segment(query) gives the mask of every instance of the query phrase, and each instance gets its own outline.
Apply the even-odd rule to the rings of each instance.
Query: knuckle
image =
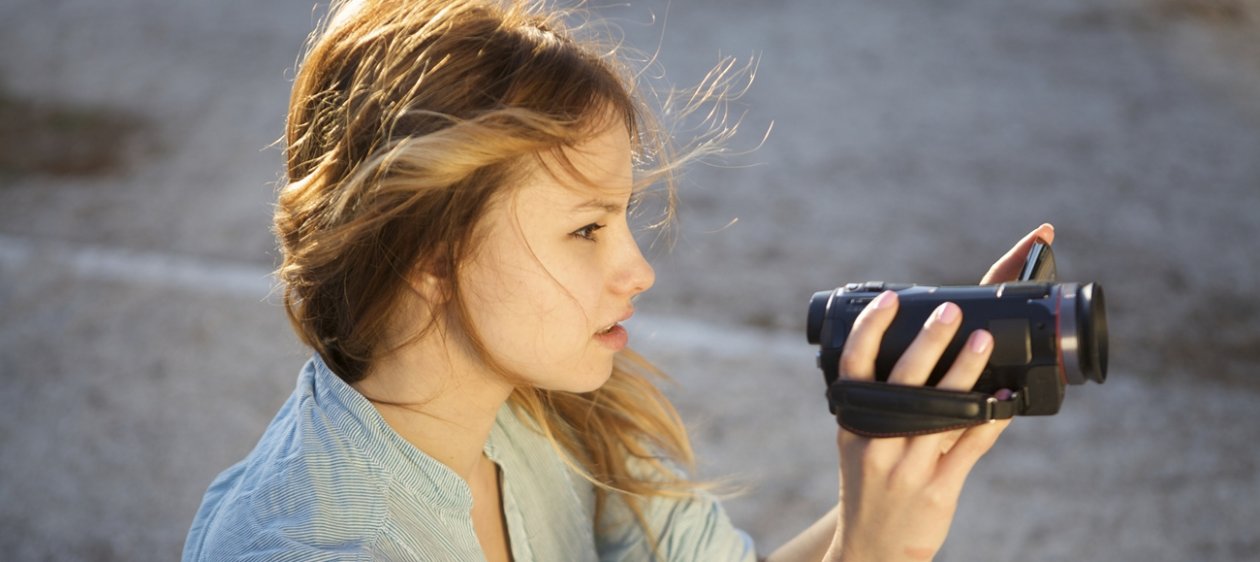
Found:
[[[877,442],[866,449],[861,460],[861,466],[864,474],[876,476],[888,475],[892,472],[897,460],[883,447],[875,446]]]
[[[954,494],[945,485],[937,484],[924,486],[920,492],[920,496],[924,505],[930,509],[947,510],[951,510],[953,501]]]

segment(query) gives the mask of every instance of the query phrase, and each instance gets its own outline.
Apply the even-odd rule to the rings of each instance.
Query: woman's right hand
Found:
[[[944,543],[966,477],[982,455],[990,449],[1010,420],[979,425],[962,430],[904,438],[867,438],[840,429],[838,437],[841,465],[841,517],[829,560],[860,561],[930,560]],[[869,304],[855,321],[840,360],[841,377],[854,380],[874,381],[874,365],[883,335],[896,314],[899,305],[896,293],[886,291]],[[945,303],[933,313],[918,336],[896,364],[887,382],[902,385],[923,385],[961,323],[961,310],[953,303]],[[937,388],[963,391],[972,389],[988,359],[992,346],[992,336],[982,329],[969,335],[966,345]]]

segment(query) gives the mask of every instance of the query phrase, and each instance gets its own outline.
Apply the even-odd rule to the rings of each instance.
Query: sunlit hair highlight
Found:
[[[446,298],[431,304],[446,326],[458,331],[475,354],[508,377],[470,325],[457,274],[476,247],[478,223],[492,201],[516,184],[542,155],[559,155],[617,124],[630,133],[639,175],[636,189],[663,184],[665,223],[674,209],[673,169],[716,149],[734,128],[712,127],[684,150],[675,151],[636,91],[637,75],[619,61],[616,46],[595,37],[577,37],[592,25],[580,12],[484,1],[358,0],[334,3],[324,24],[313,36],[295,77],[285,134],[287,184],[280,190],[274,224],[283,257],[278,272],[288,316],[298,335],[348,384],[369,376],[373,361],[391,350],[383,347],[412,274],[419,268],[441,279]],[[617,355],[609,382],[591,393],[572,393],[517,386],[509,403],[552,442],[576,471],[596,485],[596,521],[610,494],[619,494],[643,526],[642,500],[654,496],[689,496],[699,485],[677,469],[691,469],[695,458],[678,413],[653,382],[664,376],[638,355],[627,349]],[[694,91],[682,114],[730,91],[723,70]],[[439,322],[431,322],[412,338],[422,337]]]

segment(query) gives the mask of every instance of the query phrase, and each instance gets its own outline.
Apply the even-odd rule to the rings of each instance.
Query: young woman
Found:
[[[292,326],[315,353],[299,376],[297,387],[248,457],[220,475],[207,492],[185,545],[184,560],[755,560],[749,537],[733,528],[718,503],[685,475],[692,453],[677,413],[652,383],[653,367],[626,347],[634,299],[653,285],[654,272],[641,255],[626,218],[644,184],[663,176],[687,154],[673,160],[635,93],[632,77],[610,53],[564,29],[565,14],[491,1],[367,0],[338,4],[310,46],[294,83],[286,132],[287,184],[280,193],[275,224],[284,257],[279,273]],[[920,560],[932,558],[945,537],[964,478],[1004,427],[999,423],[947,434],[873,441],[841,431],[842,499],[835,510],[770,557],[776,560]],[[847,378],[871,378],[878,341],[898,308],[895,293],[877,298],[856,323],[841,366]],[[891,382],[920,385],[960,323],[957,306],[944,305],[898,364]],[[987,358],[990,335],[977,331],[940,387],[970,389]],[[995,265],[987,281],[1013,277],[1032,234]],[[1048,225],[1032,233],[1052,237]]]

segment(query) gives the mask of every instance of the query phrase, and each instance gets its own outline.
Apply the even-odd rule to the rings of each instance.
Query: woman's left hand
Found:
[[[1031,232],[1014,245],[1009,251],[995,262],[981,280],[981,284],[989,284],[1015,281],[1023,266],[1024,261],[1032,245],[1039,238],[1047,244],[1053,244],[1055,232],[1052,224],[1046,223]]]

